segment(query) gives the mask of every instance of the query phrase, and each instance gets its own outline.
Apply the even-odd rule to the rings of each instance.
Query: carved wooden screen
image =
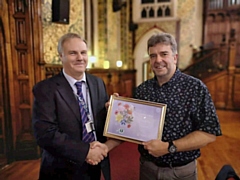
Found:
[[[235,36],[237,43],[236,62],[236,66],[240,66],[240,16],[239,12],[240,6],[240,1],[238,0],[205,0],[205,10],[204,15],[205,13],[204,32],[205,30],[204,39],[204,44],[206,44],[210,42],[214,42],[214,47],[217,48],[221,46],[223,44],[228,44],[231,37],[230,36],[231,32],[235,32]]]
[[[4,80],[4,71],[3,73],[4,67],[3,68],[4,64],[5,55],[4,48],[2,48],[4,44],[3,37],[4,39],[3,32],[2,20],[0,17],[0,60],[1,58],[0,65],[0,84],[4,86],[1,86],[0,89],[0,167],[6,164],[7,160],[6,155],[6,144],[5,127],[5,121],[4,102],[4,90],[3,88],[5,87]]]
[[[5,27],[5,35],[7,38],[5,45],[6,53],[6,65],[4,69],[7,75],[5,78],[7,82],[7,90],[4,95],[9,95],[9,100],[5,100],[12,105],[6,110],[12,115],[5,120],[9,125],[4,127],[5,131],[11,128],[11,133],[8,133],[7,137],[11,137],[13,142],[12,149],[7,154],[14,160],[35,158],[39,156],[39,151],[32,133],[32,126],[31,121],[32,117],[32,105],[33,99],[32,92],[32,88],[35,83],[42,79],[44,70],[41,66],[44,65],[42,58],[42,40],[41,13],[41,0],[34,1],[28,0],[21,1],[17,0],[7,0],[3,10],[5,13],[4,18],[10,18],[4,23]]]

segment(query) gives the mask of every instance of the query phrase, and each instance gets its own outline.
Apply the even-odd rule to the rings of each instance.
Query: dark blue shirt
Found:
[[[185,74],[181,72],[177,69],[173,77],[166,83],[159,87],[156,77],[155,77],[144,82],[136,88],[135,97],[137,99],[167,104],[167,106],[162,137],[162,141],[167,142],[179,139],[185,136],[194,131],[198,130],[213,134],[217,136],[221,135],[221,131],[219,122],[214,105],[212,101],[211,96],[205,84],[201,81],[191,76]],[[142,145],[139,145],[139,151],[141,155],[152,162],[175,163],[187,162],[195,159],[200,156],[200,149],[190,151],[182,152],[177,152],[173,154],[167,154],[157,158],[149,154],[147,150],[144,149]]]

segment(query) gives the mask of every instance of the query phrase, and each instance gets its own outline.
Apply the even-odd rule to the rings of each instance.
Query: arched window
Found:
[[[177,0],[142,0],[140,1],[133,1],[133,21],[137,23],[142,22],[165,21],[168,20],[174,20],[177,18],[176,11],[177,4]]]

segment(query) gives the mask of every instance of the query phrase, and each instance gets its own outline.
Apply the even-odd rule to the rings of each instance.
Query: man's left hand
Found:
[[[142,143],[142,144],[144,147],[144,149],[148,150],[148,153],[155,157],[163,156],[164,155],[168,153],[168,144],[167,142],[163,142],[159,140],[155,139],[156,140],[152,140],[145,142]]]

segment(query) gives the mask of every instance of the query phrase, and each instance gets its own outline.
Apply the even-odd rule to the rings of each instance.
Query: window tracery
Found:
[[[134,1],[133,4],[133,21],[136,23],[146,22],[170,20],[175,20],[176,18],[176,14],[177,0],[142,0],[140,1]]]

